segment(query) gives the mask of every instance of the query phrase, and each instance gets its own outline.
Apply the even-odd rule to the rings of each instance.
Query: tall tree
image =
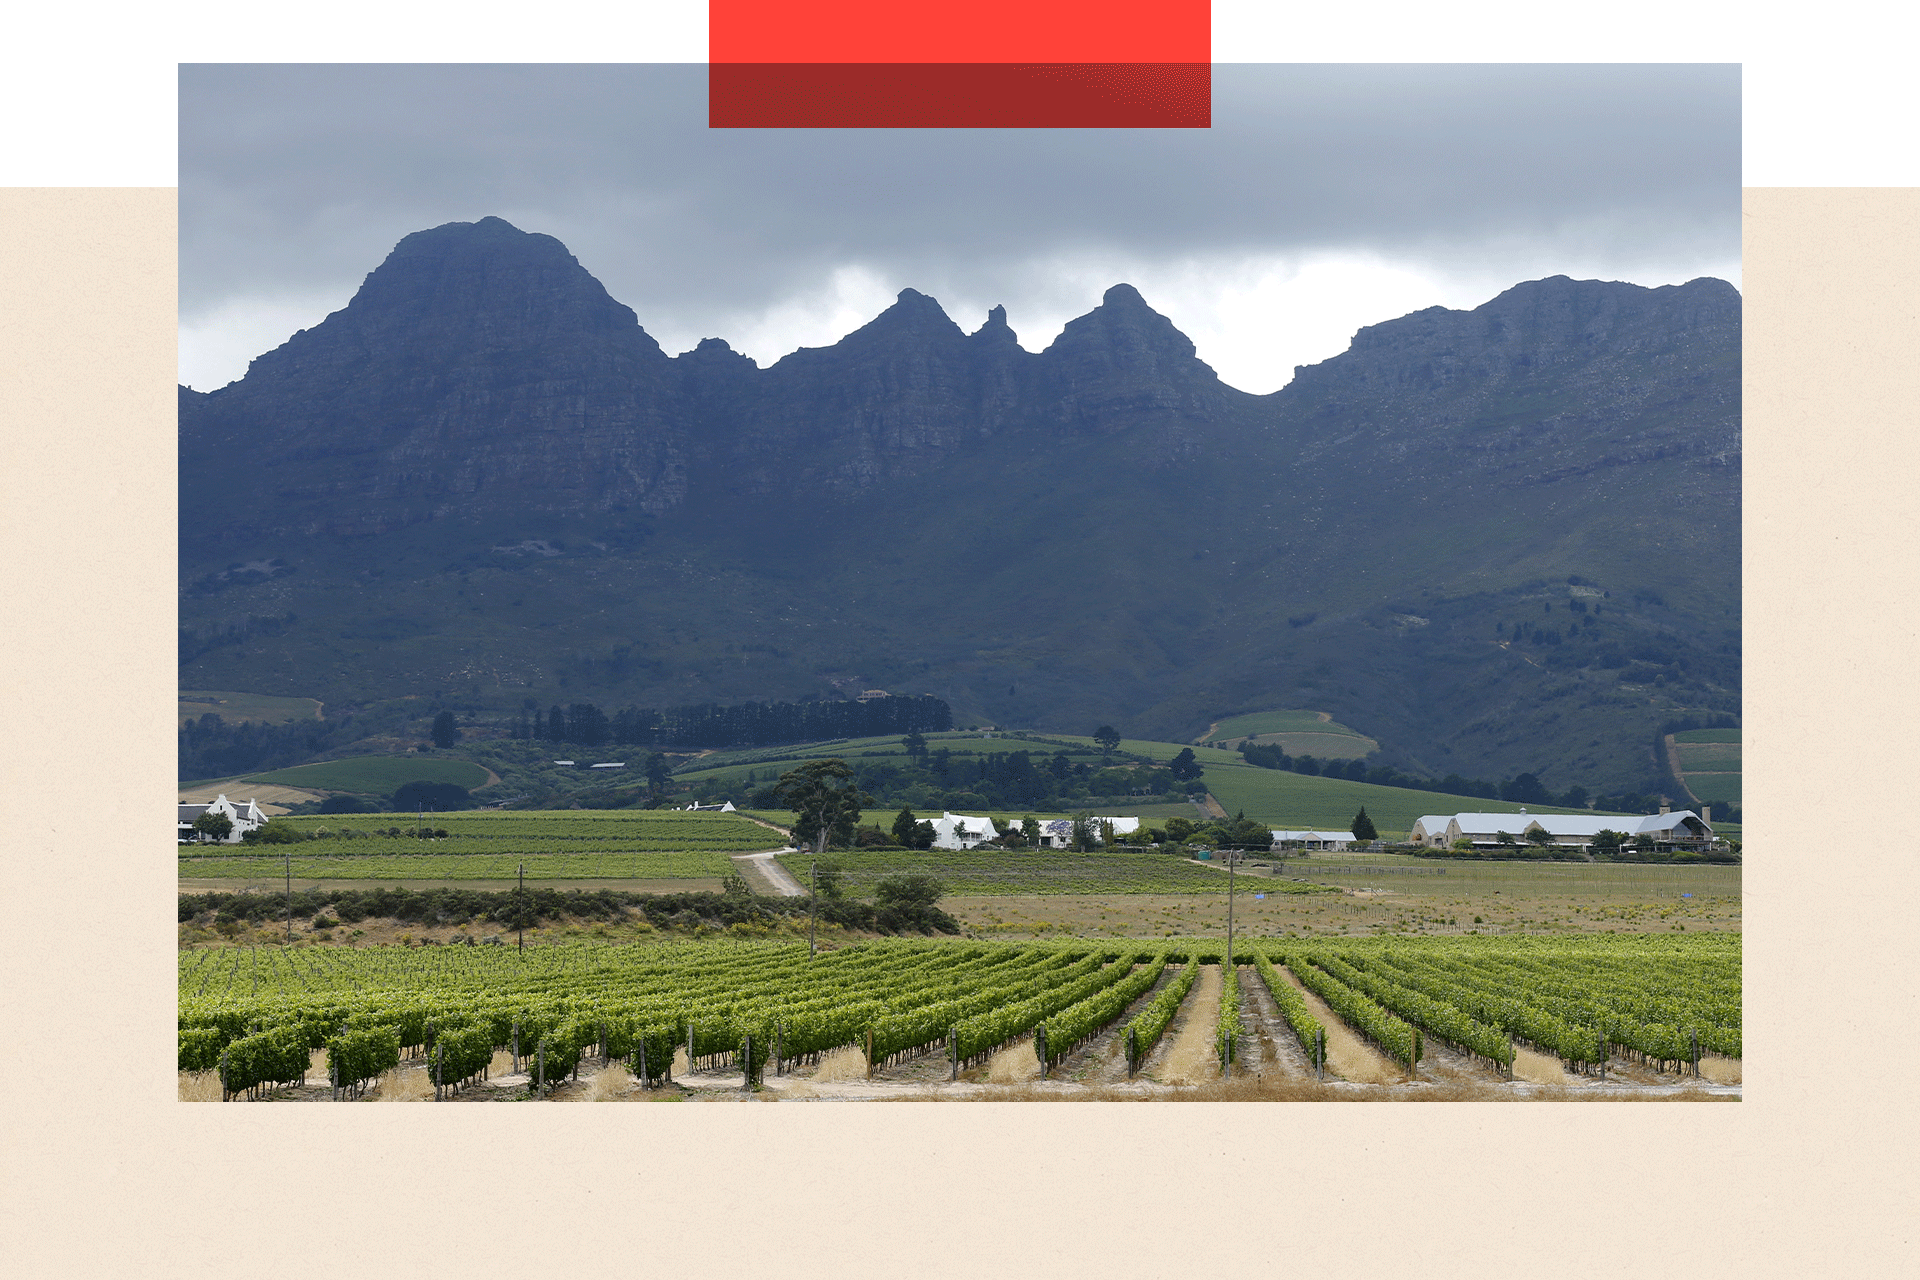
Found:
[[[854,783],[852,770],[839,758],[811,760],[799,768],[782,774],[774,794],[796,814],[794,833],[796,841],[814,841],[816,854],[823,852],[830,837],[851,838],[860,816],[861,806],[874,800]]]
[[[1113,726],[1104,724],[1097,728],[1092,736],[1095,743],[1101,747],[1103,755],[1109,754],[1118,747],[1121,740],[1120,734]]]
[[[1195,780],[1203,776],[1203,768],[1198,762],[1192,748],[1184,748],[1169,762],[1169,770],[1174,778],[1183,782]]]
[[[891,825],[892,833],[902,847],[913,848],[913,835],[917,820],[910,807],[903,807],[896,816]]]
[[[1350,829],[1355,839],[1370,842],[1379,838],[1375,825],[1363,806],[1351,821]]]
[[[644,767],[652,795],[657,798],[661,794],[670,775],[669,762],[664,754],[656,752],[647,757]]]
[[[233,826],[232,820],[224,814],[206,812],[198,816],[192,825],[195,835],[203,842],[224,842],[231,833]]]
[[[456,726],[454,714],[450,711],[442,711],[432,720],[431,737],[436,747],[443,749],[452,747],[459,739],[459,731]]]

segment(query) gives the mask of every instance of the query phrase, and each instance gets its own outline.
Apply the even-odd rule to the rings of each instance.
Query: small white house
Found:
[[[679,811],[685,812],[736,812],[736,808],[730,800],[716,804],[690,804]]]
[[[213,802],[201,804],[181,802],[178,806],[178,839],[180,843],[198,842],[199,837],[192,827],[195,821],[204,814],[211,813],[225,816],[232,822],[232,828],[223,843],[239,843],[247,832],[263,826],[269,818],[253,799],[236,803],[221,793]]]
[[[975,848],[979,845],[999,838],[999,833],[990,819],[983,816],[960,815],[944,811],[940,818],[927,820],[934,829],[933,847],[954,850]]]
[[[1273,845],[1284,848],[1295,848],[1305,851],[1346,851],[1358,842],[1350,831],[1337,831],[1304,829],[1300,830],[1270,830]]]
[[[1069,848],[1073,843],[1073,822],[1069,819],[1049,819],[1039,821],[1038,848]],[[1111,824],[1114,837],[1135,834],[1140,828],[1140,819],[1136,817],[1104,817],[1097,816],[1087,819],[1098,841],[1104,823]]]

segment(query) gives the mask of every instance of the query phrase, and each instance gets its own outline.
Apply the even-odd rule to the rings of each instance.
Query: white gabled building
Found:
[[[944,812],[939,819],[926,819],[934,829],[933,847],[953,850],[970,849],[999,838],[999,833],[990,819],[983,816],[963,815]]]
[[[1577,848],[1589,847],[1600,831],[1608,828],[1630,838],[1645,835],[1659,843],[1690,848],[1703,848],[1713,840],[1712,828],[1703,818],[1689,810],[1642,816],[1567,814],[1530,815],[1523,811],[1516,813],[1459,813],[1448,818],[1422,817],[1411,834],[1414,842],[1444,848],[1466,838],[1476,847],[1499,847],[1502,832],[1512,837],[1517,844],[1529,844],[1529,832],[1543,832],[1553,845]],[[1437,830],[1432,824],[1444,822]]]
[[[223,843],[239,843],[247,832],[265,825],[269,818],[253,799],[236,803],[221,793],[211,803],[179,803],[178,808],[178,839],[180,843],[192,843],[200,840],[192,825],[203,815],[209,813],[226,816],[232,822],[232,829]]]
[[[702,804],[694,803],[684,807],[678,811],[689,812],[737,812],[736,808],[730,800],[719,803]]]
[[[1048,819],[1038,821],[1039,833],[1037,839],[1037,847],[1063,849],[1071,847],[1073,840],[1073,821],[1069,819]],[[1141,822],[1138,817],[1095,817],[1088,818],[1096,839],[1100,838],[1103,823],[1110,824],[1115,838],[1139,832]]]

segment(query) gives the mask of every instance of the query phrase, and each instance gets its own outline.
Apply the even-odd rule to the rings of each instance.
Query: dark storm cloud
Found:
[[[689,324],[763,307],[820,284],[834,267],[852,264],[931,292],[955,288],[1015,304],[1040,263],[1076,256],[1136,262],[1357,250],[1463,270],[1557,249],[1583,262],[1720,263],[1738,261],[1739,72],[1732,66],[1219,66],[1215,78],[1215,128],[1207,131],[708,131],[704,126],[704,66],[195,66],[182,69],[182,314],[189,318],[248,295],[337,294],[337,307],[402,235],[424,227],[491,214],[558,237],[646,324]]]

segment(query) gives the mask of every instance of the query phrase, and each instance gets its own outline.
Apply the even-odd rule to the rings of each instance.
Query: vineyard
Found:
[[[435,1087],[449,1091],[474,1082],[504,1050],[540,1094],[588,1062],[621,1060],[644,1086],[669,1084],[678,1050],[681,1071],[730,1066],[745,1083],[853,1048],[872,1069],[930,1057],[946,1079],[977,1068],[999,1049],[1030,1041],[1044,1072],[1087,1042],[1106,1037],[1133,1075],[1182,1012],[1199,970],[1224,960],[1218,939],[1008,944],[880,940],[810,957],[804,944],[746,942],[486,947],[327,949],[229,948],[183,952],[179,968],[179,1070],[218,1073],[223,1097],[264,1096],[303,1079],[315,1051],[325,1050],[330,1096],[349,1097],[406,1057],[429,1067]],[[1509,1079],[1519,1050],[1554,1056],[1571,1071],[1604,1073],[1610,1061],[1680,1072],[1707,1053],[1738,1059],[1741,1050],[1740,939],[1735,935],[1303,940],[1257,939],[1236,948],[1216,1026],[1209,1028],[1223,1065],[1239,1055],[1244,988],[1256,984],[1270,994],[1299,1060],[1325,1071],[1327,1026],[1316,1007],[1413,1073],[1431,1044],[1479,1064],[1490,1080]]]
[[[833,851],[824,860],[837,866],[850,890],[857,894],[879,879],[890,875],[924,873],[934,875],[950,895],[1227,893],[1229,877],[1220,870],[1175,857],[1149,853],[1087,853],[999,851],[887,851]],[[1330,892],[1323,887],[1290,881],[1261,879],[1260,891],[1275,894],[1305,894]],[[797,881],[806,884],[811,859],[804,855],[786,855],[780,859]]]
[[[513,880],[523,864],[528,879],[717,879],[732,870],[729,853],[779,847],[781,834],[733,814],[629,811],[487,812],[349,815],[274,819],[274,824],[312,835],[316,838],[266,849],[247,845],[182,845],[177,866],[182,879],[255,879],[290,874],[301,879],[394,881],[401,880]]]

